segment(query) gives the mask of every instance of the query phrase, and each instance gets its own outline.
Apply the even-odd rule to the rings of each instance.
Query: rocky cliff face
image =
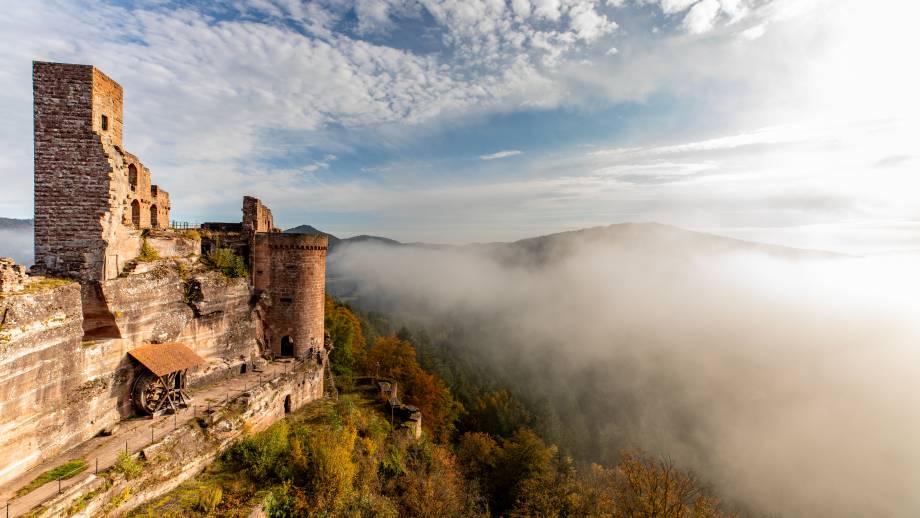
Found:
[[[67,412],[70,406],[79,402],[83,389],[83,351],[81,347],[82,321],[79,284],[73,283],[32,293],[7,295],[0,298],[0,456],[4,461],[0,466],[0,481],[9,479],[40,461],[46,452],[60,449],[81,434],[83,418],[76,412]]]
[[[73,283],[32,293],[6,294],[0,302],[0,459],[16,459],[0,466],[0,483],[18,475],[43,460],[100,432],[133,413],[129,392],[135,377],[142,369],[126,353],[138,344],[181,341],[209,362],[189,374],[192,383],[259,357],[260,322],[246,279],[227,279],[215,272],[200,272],[182,277],[174,264],[165,260],[145,272],[98,283],[84,283],[82,305],[80,285]],[[91,322],[84,322],[83,311]],[[84,336],[84,328],[93,331]]]

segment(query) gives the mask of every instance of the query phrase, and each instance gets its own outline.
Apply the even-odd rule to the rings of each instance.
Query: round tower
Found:
[[[279,232],[255,233],[253,240],[252,278],[254,287],[267,295],[268,300],[265,317],[265,339],[275,356],[302,358],[310,353],[311,349],[321,349],[324,345],[325,263],[328,244],[327,236],[321,235],[284,234]]]

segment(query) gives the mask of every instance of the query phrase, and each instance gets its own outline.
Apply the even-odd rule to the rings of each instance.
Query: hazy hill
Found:
[[[377,236],[365,235],[360,235],[342,239],[328,233],[322,231],[310,225],[305,224],[285,230],[284,233],[301,234],[315,234],[327,236],[329,241],[329,248],[332,249],[341,244],[346,243],[361,243],[372,242],[386,245],[399,246],[403,243],[387,238]]]
[[[26,230],[31,231],[33,227],[33,219],[19,219],[0,217],[0,230]]]
[[[576,248],[598,244],[624,248],[636,252],[659,253],[673,255],[691,255],[754,252],[785,259],[841,257],[843,255],[832,252],[794,248],[760,243],[694,231],[657,223],[622,223],[545,235],[511,242],[475,243],[464,245],[445,245],[422,243],[404,243],[383,237],[364,235],[341,239],[304,224],[286,231],[294,233],[321,233],[329,236],[331,245],[370,243],[433,250],[450,250],[482,253],[493,258],[506,265],[529,266],[539,266],[568,257]]]
[[[841,256],[837,253],[770,245],[693,231],[657,223],[623,223],[559,233],[524,239],[509,243],[472,244],[464,247],[484,251],[504,264],[523,266],[539,266],[568,256],[578,247],[600,244],[617,247],[621,246],[635,252],[677,255],[691,255],[754,252],[787,259]]]

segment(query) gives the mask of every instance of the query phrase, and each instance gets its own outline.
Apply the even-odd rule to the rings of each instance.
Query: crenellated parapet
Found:
[[[325,264],[328,242],[327,236],[275,233],[256,233],[253,240],[251,273],[254,288],[266,294],[267,302],[265,318],[265,341],[275,355],[303,357],[311,351],[324,348],[324,324]]]

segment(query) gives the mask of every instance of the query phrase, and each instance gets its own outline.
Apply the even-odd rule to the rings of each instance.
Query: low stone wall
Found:
[[[187,236],[178,231],[160,230],[151,230],[146,238],[148,245],[154,249],[160,257],[165,258],[178,257],[183,258],[201,255],[201,241],[200,236],[196,238]]]
[[[309,361],[300,365],[291,371],[266,382],[239,396],[223,406],[215,407],[212,413],[172,432],[146,448],[138,455],[145,460],[142,474],[134,479],[128,480],[118,475],[110,475],[109,479],[94,474],[42,506],[41,510],[33,513],[34,518],[63,516],[86,517],[95,516],[118,517],[141,504],[166,493],[200,472],[218,456],[245,433],[261,431],[282,418],[286,413],[295,411],[312,401],[320,399],[323,394],[323,368],[320,362]]]

